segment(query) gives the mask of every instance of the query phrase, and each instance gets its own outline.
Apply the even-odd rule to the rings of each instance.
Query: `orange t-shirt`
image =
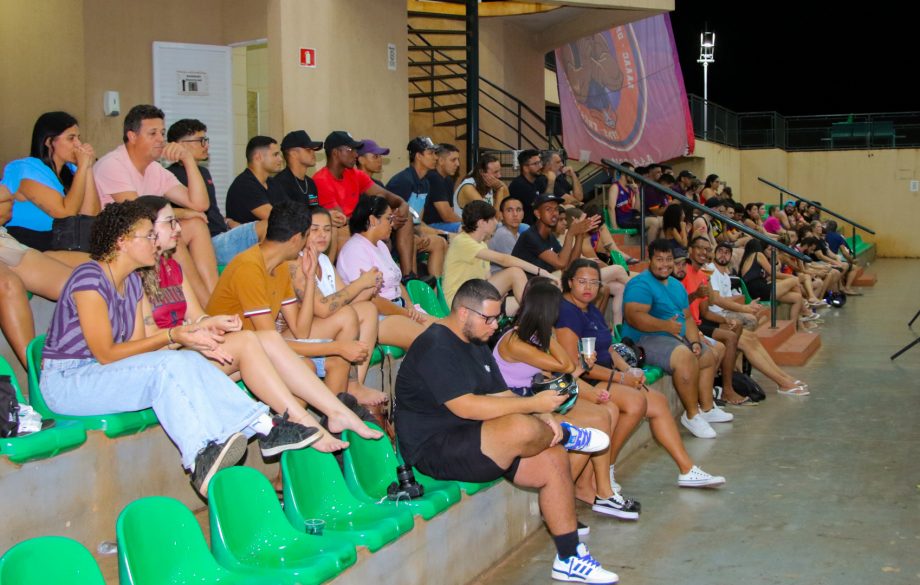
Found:
[[[686,266],[686,275],[682,282],[683,285],[689,295],[696,291],[701,284],[709,284],[709,276],[701,270],[693,267],[691,263]],[[700,305],[703,299],[695,299],[690,302],[690,311],[697,325],[701,324],[700,309]]]

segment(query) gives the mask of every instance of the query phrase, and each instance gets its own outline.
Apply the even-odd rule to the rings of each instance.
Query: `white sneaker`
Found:
[[[619,582],[618,574],[606,570],[592,557],[583,543],[579,543],[577,549],[577,555],[564,560],[557,556],[554,560],[551,575],[553,580],[579,583],[613,585]]]
[[[723,476],[713,476],[694,465],[688,473],[684,474],[679,474],[678,479],[678,485],[681,487],[713,487],[721,485],[727,482]]]
[[[690,420],[687,416],[685,411],[681,416],[681,422],[683,426],[689,430],[692,434],[698,438],[714,438],[718,435],[716,433],[702,415],[699,413]]]
[[[623,487],[615,481],[615,466],[611,464],[610,469],[610,480],[611,488],[616,492],[621,492]]]
[[[561,426],[569,431],[569,440],[562,446],[568,451],[576,451],[586,453],[592,453],[604,450],[609,446],[609,436],[602,431],[589,427],[581,428],[566,422],[562,422]]]
[[[704,411],[700,408],[700,415],[709,423],[723,423],[732,422],[734,415],[723,410],[717,405],[713,405],[712,409],[708,411]]]

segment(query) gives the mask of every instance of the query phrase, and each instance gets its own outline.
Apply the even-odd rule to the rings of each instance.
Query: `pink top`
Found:
[[[97,192],[103,208],[114,201],[112,194],[127,192],[135,192],[138,196],[147,195],[158,195],[162,196],[173,187],[182,186],[175,175],[156,162],[152,163],[147,166],[143,175],[139,172],[130,159],[125,146],[121,145],[98,160],[94,166],[93,171]]]
[[[375,246],[361,234],[355,234],[344,245],[338,255],[336,266],[339,275],[345,284],[349,284],[361,276],[361,270],[366,271],[373,267],[379,268],[383,277],[383,285],[379,296],[388,300],[393,300],[401,297],[401,290],[400,286],[402,275],[400,268],[393,259],[389,250],[383,241],[379,241]]]

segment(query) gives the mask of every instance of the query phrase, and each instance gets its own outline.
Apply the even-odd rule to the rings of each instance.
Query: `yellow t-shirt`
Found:
[[[488,248],[485,243],[475,241],[468,233],[462,232],[451,240],[445,259],[443,283],[445,297],[449,306],[452,302],[455,294],[462,284],[471,279],[488,279],[490,275],[489,262],[476,257],[477,253]]]
[[[212,294],[206,309],[208,315],[240,315],[244,329],[254,330],[254,326],[248,317],[260,314],[267,314],[274,321],[283,305],[297,302],[287,264],[283,263],[275,269],[273,274],[268,274],[260,248],[256,245],[237,255],[225,268]]]

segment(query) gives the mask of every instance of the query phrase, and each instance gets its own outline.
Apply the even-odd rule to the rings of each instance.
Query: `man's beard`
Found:
[[[653,276],[653,277],[660,281],[666,281],[673,273],[673,272],[668,274],[664,276],[659,276],[656,272],[652,271],[651,272]]]
[[[715,260],[715,263],[719,266],[724,267],[729,265],[731,261],[731,260],[730,256],[729,258],[723,261],[721,261],[718,259]]]
[[[475,336],[472,326],[468,323],[464,323],[462,330],[463,335],[468,339],[471,344],[477,345],[481,345],[485,344],[488,340],[483,340]]]

